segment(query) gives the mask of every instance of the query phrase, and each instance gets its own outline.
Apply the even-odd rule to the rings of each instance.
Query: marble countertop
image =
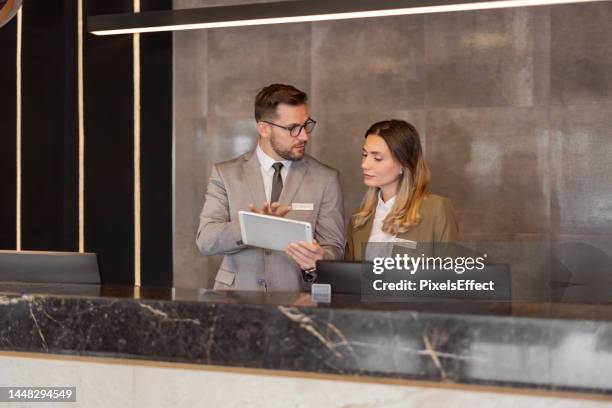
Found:
[[[138,288],[122,286],[60,285],[0,283],[0,350],[123,358],[211,365],[442,382],[603,394],[612,394],[612,302],[555,303],[540,301],[507,302],[456,300],[419,301],[399,303],[364,303],[359,297],[334,295],[331,304],[313,304],[307,294],[289,293],[231,292],[191,289]]]

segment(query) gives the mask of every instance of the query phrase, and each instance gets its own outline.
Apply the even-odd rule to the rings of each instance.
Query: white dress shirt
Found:
[[[256,149],[256,153],[259,163],[260,163],[261,173],[265,191],[265,196],[268,203],[270,201],[273,181],[274,172],[273,163],[279,162],[266,154],[258,145]],[[283,187],[285,184],[286,180],[292,161],[290,160],[280,160],[283,165],[281,169],[281,177],[283,181]],[[255,203],[256,207],[258,208],[263,203]]]
[[[376,209],[375,215],[371,232],[368,242],[392,242],[395,236],[382,230],[384,220],[388,213],[391,209],[395,201],[395,196],[390,199],[386,202],[383,201],[381,192],[379,194],[378,199],[378,203]]]

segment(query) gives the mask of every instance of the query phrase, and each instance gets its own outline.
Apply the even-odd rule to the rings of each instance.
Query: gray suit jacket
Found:
[[[237,290],[299,291],[305,287],[300,268],[286,253],[241,245],[241,235],[238,218],[238,211],[249,210],[249,204],[253,202],[259,209],[266,199],[259,161],[254,150],[237,158],[214,165],[208,184],[196,240],[199,251],[205,255],[225,255],[215,279],[214,289]],[[292,210],[284,217],[312,223],[314,231],[314,237],[325,250],[325,259],[342,259],[345,245],[342,195],[337,171],[306,155],[302,159],[292,163],[279,200],[282,206],[294,203],[313,203],[313,210]]]

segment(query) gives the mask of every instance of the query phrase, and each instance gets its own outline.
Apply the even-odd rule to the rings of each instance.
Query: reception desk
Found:
[[[170,363],[194,367],[251,369],[273,374],[315,376],[373,382],[522,393],[531,392],[606,400],[612,393],[612,304],[529,302],[494,302],[446,300],[402,303],[362,303],[359,297],[334,295],[330,304],[313,304],[307,294],[215,291],[209,290],[140,288],[117,286],[28,284],[0,283],[0,350],[14,357],[24,353],[30,356],[59,355]]]

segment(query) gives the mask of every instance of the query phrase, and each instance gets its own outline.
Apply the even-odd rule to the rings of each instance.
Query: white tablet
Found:
[[[312,244],[312,228],[310,223],[301,221],[266,215],[245,211],[239,211],[239,221],[241,230],[242,240],[244,244],[269,249],[284,251],[290,243],[300,241],[305,241]]]

